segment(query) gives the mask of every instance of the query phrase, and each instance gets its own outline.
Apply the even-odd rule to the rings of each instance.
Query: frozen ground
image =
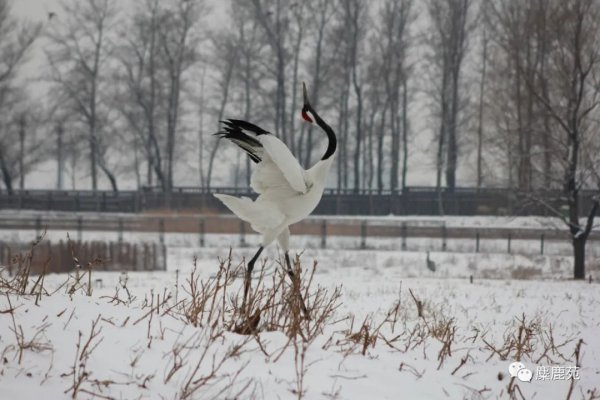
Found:
[[[283,300],[278,306],[281,325],[272,325],[264,315],[253,336],[230,332],[238,319],[240,279],[234,279],[219,301],[202,303],[189,287],[194,255],[199,257],[197,273],[208,293],[219,269],[217,257],[227,257],[226,241],[219,248],[170,247],[168,272],[126,274],[112,273],[92,273],[92,295],[87,297],[87,276],[70,296],[67,292],[75,280],[63,275],[46,276],[44,287],[52,295],[42,295],[37,304],[35,295],[6,294],[0,297],[0,397],[8,399],[66,398],[163,399],[255,398],[260,399],[488,399],[505,398],[568,399],[599,399],[600,391],[600,285],[562,279],[570,274],[569,260],[557,258],[537,259],[511,255],[432,253],[438,268],[434,274],[425,268],[425,254],[417,252],[321,250],[308,248],[301,258],[306,271],[316,259],[318,264],[308,297],[309,309],[316,301],[317,285],[325,289],[319,296],[333,296],[336,287],[341,286],[334,312],[322,320],[300,321],[296,340],[288,340],[293,313]],[[511,280],[518,265],[538,265],[545,280]],[[276,249],[270,249],[265,268],[267,272],[261,291],[274,287],[277,274]],[[533,372],[532,382],[523,382],[508,375],[508,364],[517,359]],[[233,249],[234,268],[253,249]],[[537,379],[543,376],[539,367],[561,372],[553,381]],[[565,379],[564,370],[579,365],[579,379]],[[192,305],[197,308],[196,318],[190,318]],[[417,301],[422,303],[422,315],[418,316]],[[466,277],[475,275],[472,285]],[[531,277],[525,269],[522,277]]]

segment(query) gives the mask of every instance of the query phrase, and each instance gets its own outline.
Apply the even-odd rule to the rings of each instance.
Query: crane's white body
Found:
[[[255,200],[245,197],[238,197],[222,194],[214,195],[241,219],[250,223],[253,230],[263,235],[262,246],[265,247],[277,238],[280,245],[286,252],[289,247],[289,226],[307,217],[317,206],[322,196],[328,172],[333,162],[333,156],[318,162],[308,170],[304,170],[285,144],[275,136],[269,135],[262,135],[254,137],[262,146],[259,154],[261,159],[251,177],[251,188],[260,195]]]

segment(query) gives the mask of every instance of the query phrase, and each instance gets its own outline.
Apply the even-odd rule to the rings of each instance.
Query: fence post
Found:
[[[543,255],[544,253],[544,235],[542,232],[540,239],[540,254]]]
[[[480,248],[480,236],[479,231],[476,231],[476,253],[478,253]]]
[[[82,229],[83,221],[81,216],[78,216],[77,219],[77,223],[78,241],[81,242],[82,240]]]
[[[360,248],[362,249],[366,249],[367,228],[367,224],[366,220],[363,220],[361,224],[361,241]]]
[[[137,250],[138,246],[136,242],[134,245],[133,243],[133,269],[134,271],[137,270],[137,261],[138,263]]]
[[[446,251],[447,247],[447,232],[445,222],[442,226],[442,251]]]
[[[245,225],[244,221],[240,220],[240,247],[244,247],[246,246],[245,235]]]
[[[143,262],[142,266],[143,270],[147,270],[148,256],[148,245],[149,244],[145,243],[143,245]]]
[[[109,242],[108,243],[108,248],[109,256],[108,258],[112,261],[113,265],[118,264],[118,260],[116,254],[115,247],[115,243],[111,241]]]
[[[164,236],[165,234],[165,223],[163,218],[162,217],[159,221],[159,240],[161,244],[164,244],[165,240]]]
[[[11,262],[12,258],[11,250],[10,246],[8,246],[7,251],[7,260],[9,276],[12,277],[13,277],[13,263]]]
[[[35,224],[36,228],[36,235],[38,238],[41,234],[41,229],[42,225],[41,216],[38,216],[37,215]]]
[[[123,240],[123,221],[122,217],[119,217],[118,222],[118,240],[120,244]]]
[[[151,270],[157,270],[157,256],[156,243],[152,243],[152,247],[151,262],[152,267]],[[165,246],[161,244],[161,248]],[[165,253],[163,252],[162,252],[163,254]]]
[[[322,220],[321,229],[321,248],[326,248],[326,244],[327,228],[327,223],[325,219]]]
[[[200,247],[204,247],[205,245],[205,223],[204,219],[200,219],[199,224],[199,243]]]
[[[511,251],[511,242],[512,236],[511,232],[508,233],[507,250],[510,255]]]
[[[407,246],[407,229],[406,222],[403,221],[401,227],[401,238],[402,238],[401,242],[401,246],[402,250],[406,250]]]

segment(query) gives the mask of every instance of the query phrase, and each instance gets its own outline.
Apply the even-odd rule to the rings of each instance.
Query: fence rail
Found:
[[[511,244],[517,240],[538,241],[540,246],[533,246],[541,251],[536,254],[544,254],[544,244],[553,241],[569,242],[570,236],[566,230],[553,229],[491,227],[463,227],[447,226],[443,220],[418,220],[387,218],[376,218],[312,217],[292,226],[291,230],[294,235],[308,235],[319,239],[322,248],[328,247],[330,237],[353,237],[359,239],[358,248],[369,248],[371,239],[380,238],[397,239],[403,249],[407,249],[407,240],[425,238],[441,240],[441,250],[446,250],[448,240],[461,239],[472,241],[474,251],[478,252],[480,248],[480,241],[497,240],[506,241],[506,252],[512,252]],[[117,233],[120,243],[125,232],[147,232],[157,234],[161,245],[165,243],[165,234],[171,232],[197,235],[199,247],[205,246],[207,234],[228,234],[237,235],[239,239],[238,244],[242,246],[246,245],[246,235],[252,231],[248,224],[228,215],[198,215],[175,216],[171,215],[153,216],[128,214],[116,215],[97,215],[75,216],[55,214],[50,217],[41,215],[35,216],[28,215],[0,218],[0,229],[9,230],[32,230],[39,234],[44,230],[65,230],[77,235],[77,240],[81,240],[85,231],[109,231]],[[600,232],[594,230],[589,237],[591,247],[600,246]]]
[[[319,215],[475,215],[548,215],[548,209],[534,199],[542,198],[545,204],[559,210],[565,204],[561,191],[546,191],[537,193],[533,196],[529,194],[521,194],[509,189],[495,189],[457,188],[452,191],[437,192],[435,188],[423,187],[410,187],[398,192],[370,190],[346,190],[326,189],[322,199],[314,214]],[[220,187],[209,190],[191,187],[180,187],[167,194],[154,188],[146,188],[136,191],[85,191],[31,190],[15,191],[11,196],[5,191],[0,191],[0,209],[25,209],[34,210],[115,212],[134,213],[151,210],[187,210],[220,213],[227,210],[211,193],[224,193],[241,196],[256,196],[245,188]],[[589,212],[594,191],[581,191],[581,208],[582,216]]]

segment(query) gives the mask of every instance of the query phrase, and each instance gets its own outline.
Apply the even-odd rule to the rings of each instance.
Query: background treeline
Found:
[[[600,88],[600,2],[593,0],[306,0],[236,0],[214,3],[203,0],[66,0],[40,24],[19,20],[11,10],[10,0],[0,0],[0,177],[6,191],[27,187],[27,175],[37,167],[56,170],[56,187],[86,189],[155,186],[167,191],[176,186],[245,186],[249,180],[249,161],[213,136],[221,118],[236,117],[253,121],[281,137],[306,167],[321,157],[326,141],[323,133],[300,120],[301,82],[306,80],[313,105],[339,134],[339,152],[329,186],[348,190],[403,191],[411,180],[449,191],[458,186],[506,186],[523,192],[551,188],[568,191],[600,187],[600,145],[598,96]]]

